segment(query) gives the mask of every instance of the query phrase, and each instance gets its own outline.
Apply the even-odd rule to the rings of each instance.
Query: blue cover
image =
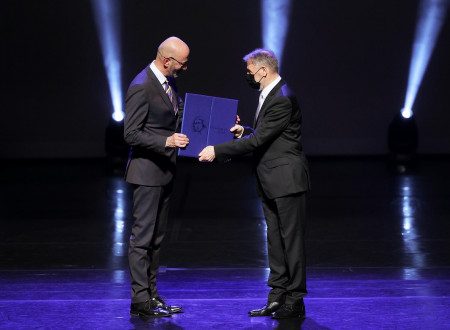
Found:
[[[237,113],[238,100],[187,93],[186,92],[181,133],[186,134],[190,141],[187,147],[179,150],[178,154],[182,156],[198,158],[198,154],[208,145],[214,145],[234,139],[232,134],[229,129],[234,126]]]

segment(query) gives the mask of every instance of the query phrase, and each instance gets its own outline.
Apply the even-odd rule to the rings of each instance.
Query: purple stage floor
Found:
[[[450,299],[448,292],[450,285],[450,271],[440,269],[420,271],[413,274],[396,269],[364,268],[309,268],[309,296],[305,300],[308,315],[305,320],[276,320],[266,317],[250,318],[246,312],[265,301],[267,289],[265,283],[267,273],[266,269],[223,268],[200,269],[168,269],[160,274],[159,289],[170,297],[170,303],[184,305],[184,314],[175,314],[172,318],[140,320],[128,314],[129,302],[128,272],[121,270],[52,270],[30,271],[4,271],[0,273],[1,284],[0,303],[1,314],[0,323],[2,327],[13,329],[48,328],[59,329],[71,328],[86,329],[125,329],[158,327],[164,329],[273,329],[314,329],[447,329],[450,325]]]
[[[5,329],[450,329],[450,171],[450,158],[423,158],[416,172],[399,175],[387,171],[385,158],[311,159],[313,189],[308,199],[307,269],[309,295],[305,298],[306,319],[275,320],[268,317],[249,317],[246,311],[263,306],[267,296],[267,264],[265,246],[265,226],[248,160],[244,159],[225,165],[199,164],[188,159],[180,159],[170,224],[163,251],[158,288],[169,304],[182,305],[185,311],[170,318],[142,320],[129,315],[130,291],[126,252],[131,223],[131,188],[118,176],[106,171],[101,161],[6,161],[2,163],[0,194],[2,209],[0,239],[0,328]]]

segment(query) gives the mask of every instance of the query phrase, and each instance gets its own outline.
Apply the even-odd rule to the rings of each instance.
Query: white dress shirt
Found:
[[[156,66],[153,61],[150,65],[150,68],[153,72],[157,78],[159,82],[163,85],[165,84],[167,79]]]
[[[278,76],[278,77],[262,90],[260,94],[258,106],[255,116],[255,123],[257,119],[258,118],[260,110],[267,96],[271,91],[281,80],[281,76]]]

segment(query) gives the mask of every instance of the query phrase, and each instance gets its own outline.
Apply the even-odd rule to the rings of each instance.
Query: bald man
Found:
[[[183,103],[176,90],[174,80],[179,74],[187,69],[187,63],[190,50],[186,43],[176,37],[170,37],[161,43],[153,62],[137,75],[131,83],[126,96],[124,132],[125,141],[131,146],[125,177],[126,181],[134,185],[133,198],[133,215],[135,220],[133,225],[129,243],[129,264],[131,279],[131,302],[130,315],[142,317],[165,317],[181,311],[181,307],[169,305],[159,296],[156,285],[156,276],[158,272],[160,251],[166,228],[176,162],[176,147],[186,147],[189,142],[187,135],[178,133],[182,117]]]

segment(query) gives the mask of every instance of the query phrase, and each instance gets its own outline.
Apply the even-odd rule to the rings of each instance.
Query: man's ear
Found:
[[[266,67],[262,67],[263,70],[265,74],[264,77],[267,77],[268,73]]]
[[[168,58],[163,58],[163,64],[164,68],[168,68],[169,66],[170,59]]]

